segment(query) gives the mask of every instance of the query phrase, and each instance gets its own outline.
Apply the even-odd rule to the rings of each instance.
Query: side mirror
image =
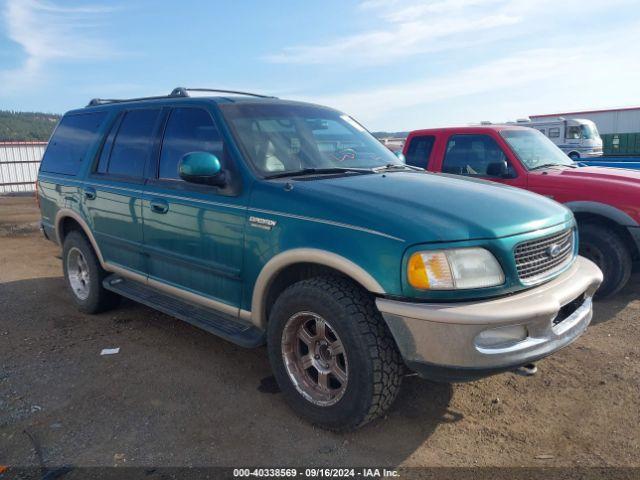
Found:
[[[515,178],[515,173],[512,168],[508,166],[507,162],[502,161],[500,162],[495,162],[488,164],[486,172],[488,176],[500,178]]]
[[[404,163],[406,163],[406,159],[402,151],[398,151],[394,152],[394,155],[400,160]]]
[[[226,177],[225,173],[222,169],[219,159],[213,154],[206,152],[192,152],[184,155],[181,159],[178,166],[178,171],[181,178],[187,182],[211,185],[221,187],[226,184]]]

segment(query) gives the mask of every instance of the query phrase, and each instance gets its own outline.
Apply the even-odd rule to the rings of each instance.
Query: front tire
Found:
[[[603,225],[591,224],[580,225],[579,231],[580,237],[580,254],[596,263],[603,273],[604,280],[596,294],[596,298],[605,298],[616,294],[625,286],[629,279],[632,267],[632,257],[624,241],[615,231]]]
[[[78,231],[74,230],[65,237],[63,247],[63,267],[64,275],[68,288],[77,307],[81,312],[92,314],[101,312],[115,307],[120,300],[119,296],[103,287],[102,282],[108,274],[101,266],[97,257],[91,245],[83,234]]]
[[[277,299],[270,315],[268,327],[268,351],[273,372],[287,402],[297,414],[320,427],[336,431],[353,430],[384,414],[392,404],[400,389],[404,366],[396,345],[370,294],[343,277],[324,276],[301,281],[287,288]]]

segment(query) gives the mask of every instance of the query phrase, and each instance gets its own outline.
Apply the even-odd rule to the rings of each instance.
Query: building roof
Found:
[[[549,117],[572,116],[586,114],[603,113],[616,112],[621,111],[625,111],[640,110],[640,106],[636,106],[632,107],[626,107],[609,109],[593,110],[589,110],[569,112],[558,113],[550,114],[530,115],[529,118],[542,118]]]

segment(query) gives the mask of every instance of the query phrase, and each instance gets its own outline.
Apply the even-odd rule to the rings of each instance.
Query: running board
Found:
[[[265,341],[264,333],[254,326],[208,308],[190,303],[138,282],[126,279],[113,273],[102,281],[104,288],[125,297],[187,322],[197,327],[221,337],[238,345],[249,348],[262,345]]]

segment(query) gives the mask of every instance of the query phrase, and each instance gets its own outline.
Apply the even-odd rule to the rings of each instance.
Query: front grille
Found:
[[[515,249],[515,260],[518,274],[521,281],[525,283],[530,284],[548,277],[565,267],[573,259],[574,251],[574,233],[572,228],[559,233],[519,244]]]

